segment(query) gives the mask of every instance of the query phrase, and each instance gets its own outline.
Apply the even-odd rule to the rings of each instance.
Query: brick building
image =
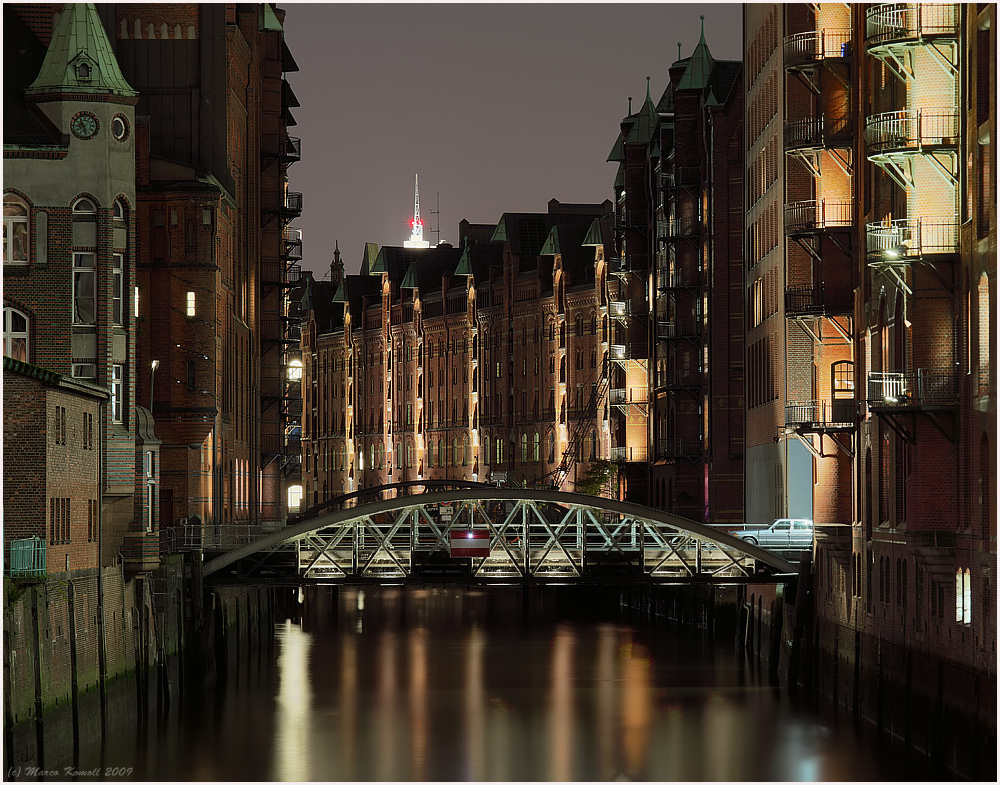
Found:
[[[136,92],[123,76],[95,9],[90,3],[28,8],[24,17],[15,6],[5,5],[4,240],[4,355],[40,369],[32,379],[43,382],[46,400],[70,417],[58,433],[78,434],[84,413],[57,399],[54,388],[79,391],[94,383],[109,392],[109,400],[91,426],[100,461],[100,488],[77,477],[73,482],[80,495],[57,496],[62,507],[43,501],[34,514],[62,515],[63,536],[49,545],[70,556],[76,545],[90,542],[91,502],[101,501],[97,514],[105,540],[104,563],[123,549],[131,569],[145,569],[148,553],[158,558],[155,522],[148,530],[134,511],[155,498],[157,465],[150,466],[153,496],[138,492],[136,481],[135,314],[134,309],[136,216],[135,163]],[[36,464],[49,476],[45,491],[56,493],[53,455],[43,452],[4,463],[7,482]],[[5,506],[5,532],[17,531],[22,510]],[[23,375],[12,379],[12,387],[28,394]],[[62,376],[82,381],[76,388]]]
[[[754,523],[785,515],[814,517],[817,527],[815,561],[818,638],[827,665],[821,672],[822,686],[859,712],[929,751],[938,744],[931,719],[907,710],[881,687],[885,679],[905,687],[906,700],[938,705],[971,740],[982,716],[995,723],[996,633],[996,410],[994,369],[996,302],[996,193],[991,150],[996,131],[995,4],[766,5],[745,6],[747,235],[747,520]]]
[[[611,352],[612,458],[620,463],[625,496],[698,520],[736,523],[743,519],[743,356],[742,165],[743,103],[740,62],[714,60],[703,35],[691,56],[672,63],[669,83],[656,105],[648,93],[639,111],[626,117],[608,160],[620,163],[615,185],[617,241],[623,255],[610,261],[613,280],[610,310],[613,328]]]
[[[304,320],[302,335],[303,388],[302,471],[305,505],[310,506],[346,492],[396,482],[425,479],[457,479],[571,486],[585,477],[591,460],[609,457],[606,361],[608,327],[604,245],[612,240],[606,216],[612,205],[570,205],[551,200],[546,214],[508,213],[495,225],[460,224],[461,248],[444,244],[426,249],[366,246],[360,275],[344,276],[338,253],[328,281],[308,281],[301,304]]]

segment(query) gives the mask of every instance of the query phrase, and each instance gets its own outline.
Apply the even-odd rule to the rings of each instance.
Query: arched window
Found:
[[[496,455],[495,462],[496,466],[502,466],[503,462],[503,439],[499,437],[495,439],[495,451]]]
[[[412,444],[407,443],[406,448],[406,468],[412,468],[413,464],[413,457],[412,450],[413,452]]]
[[[532,444],[532,462],[536,463],[540,462],[540,434],[536,431],[533,435]]]
[[[555,325],[553,321],[550,321],[549,326],[548,335],[548,339],[553,342],[555,338]]]
[[[384,445],[380,442],[377,447],[377,468],[382,469],[384,461]]]
[[[520,436],[520,459],[521,463],[526,463],[528,460],[528,437],[526,433],[522,433]]]
[[[452,466],[454,467],[458,466],[458,442],[457,437],[453,437],[452,442]]]
[[[583,335],[583,318],[581,314],[577,314],[575,322],[576,328],[576,336],[579,337]]]
[[[555,435],[554,431],[550,430],[548,434],[548,462],[553,463],[555,460]]]
[[[469,440],[467,436],[463,437],[462,456],[462,465],[464,466],[468,465],[470,454],[470,447]]]
[[[487,462],[491,459],[490,446],[490,441],[489,436],[484,436],[482,446],[482,454],[484,455]]]
[[[121,200],[115,200],[113,207],[113,218],[119,220],[125,220],[126,216],[126,210],[124,204]]]
[[[444,467],[446,463],[445,449],[443,440],[439,438],[437,442],[438,459],[438,463],[439,467]]]
[[[74,215],[96,215],[97,209],[94,203],[88,198],[84,197],[75,201],[72,206],[72,211]]]
[[[429,446],[427,450],[427,461],[428,469],[434,468],[434,454],[433,443],[429,441]]]
[[[4,195],[3,251],[3,264],[27,264],[29,249],[29,213],[27,205],[14,195]]]
[[[27,316],[23,313],[13,308],[4,307],[4,355],[23,362],[29,362],[29,324]]]
[[[592,428],[590,434],[590,460],[596,460],[597,456],[598,444],[597,434],[596,429]]]
[[[402,447],[401,442],[397,441],[395,447],[395,464],[398,468],[402,468]]]
[[[596,314],[592,314],[590,322],[590,335],[596,335]]]

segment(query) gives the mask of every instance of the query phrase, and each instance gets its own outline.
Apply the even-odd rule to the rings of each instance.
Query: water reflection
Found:
[[[274,660],[265,650],[253,665],[231,673],[228,687],[207,722],[198,723],[178,713],[139,748],[129,737],[110,743],[104,759],[135,766],[135,779],[335,781],[397,780],[484,781],[661,780],[899,780],[933,776],[927,768],[862,741],[851,728],[794,709],[736,657],[732,644],[661,624],[652,628],[584,614],[580,594],[535,593],[528,602],[519,590],[358,589],[310,588],[275,627]]]

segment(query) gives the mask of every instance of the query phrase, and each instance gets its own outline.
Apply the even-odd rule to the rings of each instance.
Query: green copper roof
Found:
[[[606,160],[608,162],[616,161],[621,162],[625,160],[624,147],[624,140],[621,134],[619,134],[613,147]]]
[[[345,283],[341,282],[333,296],[332,302],[337,303],[345,303],[347,302],[344,288],[344,284]]]
[[[560,247],[558,227],[553,225],[550,231],[540,250],[539,255],[561,255],[562,252]]]
[[[649,87],[649,77],[647,77],[647,92],[645,101],[638,114],[637,119],[625,143],[647,145],[653,137],[658,119],[656,109],[650,98]]]
[[[378,253],[375,259],[371,264],[369,268],[369,273],[387,273],[388,269],[386,255],[384,248],[378,252]]]
[[[673,88],[671,84],[668,84],[656,107],[658,113],[665,114],[674,113],[674,103]]]
[[[414,266],[412,265],[408,268],[400,285],[400,288],[408,288],[413,289],[417,288],[414,272]]]
[[[379,255],[378,245],[374,243],[366,243],[360,273],[363,276],[371,275],[376,270],[373,270]]]
[[[27,94],[54,92],[108,92],[125,96],[134,96],[138,94],[127,82],[123,76],[106,33],[93,3],[66,3],[60,15],[38,76],[28,89]]]
[[[262,12],[260,22],[260,29],[263,31],[272,31],[283,32],[283,28],[273,11],[270,3],[263,3]]]
[[[591,223],[586,235],[581,245],[586,246],[596,246],[603,245],[604,243],[602,235],[600,219],[595,218]]]
[[[471,256],[468,244],[468,238],[466,238],[465,244],[454,273],[455,276],[473,276],[471,260]]]
[[[504,214],[498,224],[491,238],[490,242],[504,242],[508,241],[506,222],[506,217]]]
[[[678,89],[694,89],[699,90],[703,89],[708,85],[714,62],[707,45],[704,34],[704,15],[701,16],[702,25],[700,41],[690,59],[688,66],[678,84]]]
[[[624,164],[620,164],[616,178],[614,184],[616,191],[623,188],[624,184]]]

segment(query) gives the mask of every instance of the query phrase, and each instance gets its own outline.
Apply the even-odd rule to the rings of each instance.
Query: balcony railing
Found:
[[[837,228],[851,228],[853,221],[853,204],[849,201],[845,202],[822,199],[820,200],[809,200],[789,203],[785,205],[784,217],[785,232],[792,233],[810,232]]]
[[[283,257],[289,261],[297,261],[302,259],[302,234],[300,229],[294,228],[289,228],[285,230],[284,239],[284,248]]]
[[[640,209],[630,209],[626,211],[626,226],[644,228],[649,224],[648,211]]]
[[[634,387],[632,388],[614,388],[610,390],[610,404],[615,405],[642,404],[648,403],[648,390],[643,387]]]
[[[657,222],[657,234],[660,239],[671,239],[675,238],[696,236],[700,233],[701,223],[699,218],[695,217],[683,217],[679,218],[673,218]]]
[[[695,188],[700,187],[701,181],[700,169],[697,167],[676,167],[668,171],[662,172],[660,177],[661,187],[666,189],[681,188]]]
[[[263,155],[278,157],[281,160],[291,163],[301,160],[301,141],[299,138],[282,135],[272,135],[263,135],[261,142]]]
[[[38,536],[10,541],[5,547],[4,576],[16,578],[43,577],[46,573],[46,541]]]
[[[786,149],[810,148],[829,148],[842,146],[848,144],[851,140],[851,125],[848,118],[844,117],[829,118],[821,116],[787,120],[784,127],[784,139]]]
[[[915,218],[867,224],[867,258],[869,264],[900,262],[904,263],[933,254],[957,254],[959,241],[959,225],[956,219],[946,221]]]
[[[613,318],[627,318],[631,313],[631,303],[628,301],[609,301],[609,315]]]
[[[648,448],[645,446],[638,446],[634,447],[612,447],[610,450],[610,458],[612,462],[619,463],[642,463],[648,461]]]
[[[790,315],[815,313],[846,314],[851,313],[853,309],[853,289],[849,286],[829,286],[820,283],[819,287],[790,287],[785,289],[785,312]]]
[[[866,121],[865,136],[869,156],[887,152],[918,152],[927,147],[954,147],[958,145],[959,133],[959,119],[956,111],[948,108],[922,108],[892,111],[869,116]]]
[[[685,376],[681,370],[677,369],[659,369],[656,374],[656,380],[657,386],[666,388],[675,389],[687,387],[690,388],[696,388],[700,387],[700,380],[695,374],[690,381],[685,381]]]
[[[883,3],[872,6],[867,10],[866,29],[866,45],[870,48],[896,43],[913,42],[930,37],[954,37],[958,36],[960,19],[959,4],[913,3]]]
[[[613,361],[626,361],[634,359],[645,359],[647,356],[646,350],[644,346],[635,344],[630,345],[618,344],[612,344],[609,349],[609,358]]]
[[[667,267],[658,268],[658,288],[662,290],[664,289],[683,288],[699,288],[700,284],[699,275],[695,272],[686,272],[682,270],[671,270]]]
[[[850,398],[827,400],[817,400],[805,402],[788,402],[785,407],[785,425],[793,427],[840,427],[845,428],[854,426],[856,406],[855,398]]]
[[[670,459],[673,458],[688,458],[697,457],[702,454],[702,446],[700,441],[695,439],[668,438],[666,439],[659,439],[657,445],[657,457]]]
[[[784,40],[783,52],[785,67],[791,67],[824,59],[846,57],[850,55],[851,32],[849,28],[833,28],[816,31],[809,31],[786,36]]]
[[[193,526],[185,524],[160,529],[160,550],[161,554],[195,550],[226,550],[246,545],[268,534],[258,524],[226,524],[214,525],[210,524]]]
[[[917,369],[916,371],[896,372],[868,372],[868,406],[873,411],[897,408],[916,408],[946,406],[953,406],[957,401],[957,374],[951,370]]]
[[[693,318],[683,318],[667,321],[658,321],[656,327],[658,340],[665,340],[688,337],[696,337],[699,333],[699,323],[697,319]]]

